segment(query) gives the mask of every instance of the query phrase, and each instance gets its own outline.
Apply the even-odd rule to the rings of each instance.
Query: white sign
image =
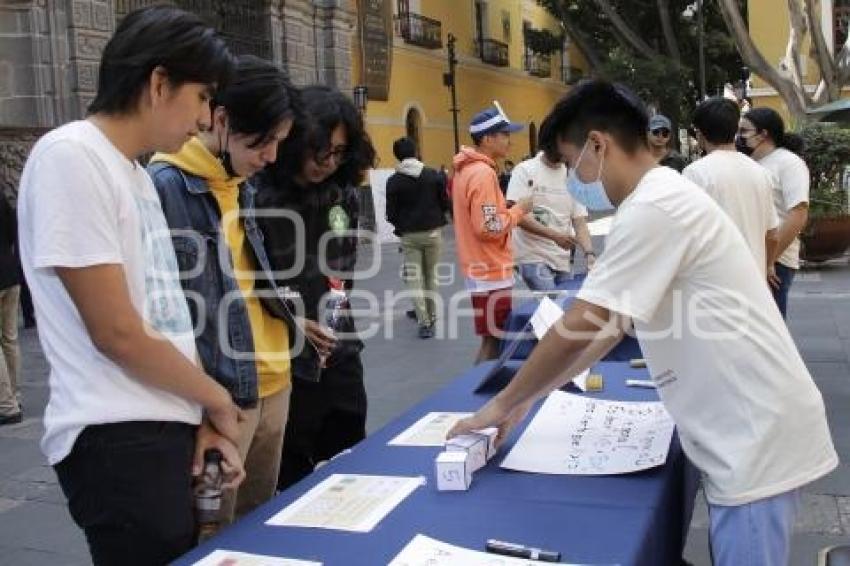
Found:
[[[423,477],[406,477],[359,475],[333,474],[267,521],[267,525],[323,528],[357,532],[369,532],[390,512],[419,486],[423,485],[425,481]]]
[[[670,443],[675,426],[671,418],[660,402],[631,402],[594,399],[554,390],[549,396],[501,465],[504,468],[536,473],[576,475],[602,475],[630,473],[658,466],[666,461]]]
[[[390,176],[395,173],[395,169],[369,169],[369,183],[371,188],[375,215],[377,237],[380,243],[393,242],[398,242],[399,238],[393,233],[394,228],[386,219],[386,183]]]
[[[453,427],[456,422],[463,418],[469,417],[473,413],[459,412],[429,412],[415,423],[387,443],[396,446],[428,446],[441,447],[445,444],[448,431]]]
[[[199,561],[194,563],[193,566],[322,566],[321,562],[308,561],[251,554],[247,553],[225,550],[216,550]]]
[[[389,566],[537,566],[550,563],[512,557],[476,551],[446,543],[418,533],[411,542],[390,562]],[[560,562],[564,566],[569,566]]]

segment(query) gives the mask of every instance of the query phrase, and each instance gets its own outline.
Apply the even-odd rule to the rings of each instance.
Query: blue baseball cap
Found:
[[[509,133],[513,133],[522,130],[524,126],[518,123],[512,123],[502,109],[498,102],[494,102],[495,106],[486,109],[476,114],[472,119],[469,126],[469,133],[475,135],[482,135],[502,132]]]

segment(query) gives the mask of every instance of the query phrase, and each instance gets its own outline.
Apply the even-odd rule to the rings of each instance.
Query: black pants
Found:
[[[63,491],[69,502],[69,510],[75,522],[84,530],[94,565],[150,566],[166,564],[191,549],[195,541],[191,465],[194,447],[196,426],[174,422],[126,422],[86,427],[75,442],[72,452],[54,467]]]
[[[294,377],[289,416],[286,428],[278,484],[278,488],[282,490],[299,481],[313,471],[316,464],[331,457],[361,441],[366,435],[367,398],[363,380],[363,368],[359,354],[346,357],[337,364],[322,370],[320,382],[310,382]]]

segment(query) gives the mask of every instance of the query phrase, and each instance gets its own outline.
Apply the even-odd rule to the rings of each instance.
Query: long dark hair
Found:
[[[307,160],[328,149],[331,142],[331,136],[335,128],[341,125],[345,128],[347,149],[344,161],[333,174],[322,185],[334,185],[340,188],[359,185],[367,169],[374,166],[376,154],[359,113],[350,99],[339,91],[328,86],[314,85],[301,90],[302,111],[285,142],[280,144],[276,161],[267,171],[273,182],[279,186],[290,183],[302,170]]]
[[[802,154],[804,147],[803,139],[799,135],[786,131],[784,122],[782,118],[775,110],[764,107],[760,107],[748,111],[744,116],[747,120],[751,122],[757,131],[765,131],[777,147],[784,148],[798,155]]]

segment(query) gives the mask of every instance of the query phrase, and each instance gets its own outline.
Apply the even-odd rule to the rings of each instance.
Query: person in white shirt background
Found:
[[[540,397],[561,386],[603,357],[620,339],[632,320],[660,399],[676,423],[684,452],[701,472],[710,513],[710,540],[715,566],[787,566],[792,530],[799,503],[799,489],[833,470],[838,464],[821,395],[801,358],[739,229],[708,195],[675,171],[657,166],[645,139],[648,117],[644,104],[626,88],[596,79],[578,85],[558,103],[550,115],[561,152],[571,170],[567,186],[575,198],[592,210],[604,203],[617,208],[605,248],[568,311],[543,338],[509,384],[471,417],[458,422],[449,436],[498,425],[500,443]]]
[[[567,170],[557,148],[540,144],[541,149],[536,156],[520,163],[514,168],[507,190],[506,200],[511,205],[523,198],[534,196],[534,207],[531,214],[522,218],[512,234],[515,264],[526,285],[533,290],[552,290],[573,277],[571,269],[571,253],[577,243],[584,253],[588,268],[592,268],[596,258],[587,224],[587,209],[575,200],[566,190]],[[540,128],[540,140],[545,139],[549,124],[545,119]]]
[[[50,395],[44,418],[43,452],[55,470],[73,518],[85,534],[94,565],[154,565],[169,563],[195,545],[192,476],[201,474],[205,450],[214,448],[222,451],[226,485],[236,488],[245,475],[235,443],[238,438],[240,413],[227,390],[199,369],[190,312],[181,292],[176,255],[153,182],[137,159],[154,151],[174,152],[210,123],[210,97],[215,86],[227,80],[232,68],[232,59],[222,39],[198,17],[173,7],[157,6],[128,13],[105,47],[99,70],[98,91],[86,119],[68,123],[46,134],[36,143],[24,167],[19,188],[19,235],[22,264],[35,306],[41,344],[50,365]]]
[[[808,209],[810,178],[808,167],[799,154],[802,150],[802,141],[800,137],[785,130],[784,122],[777,112],[768,108],[756,108],[747,112],[740,121],[736,146],[742,153],[749,155],[772,173],[777,178],[777,185],[774,191],[774,200],[780,223],[777,233],[778,241],[773,256],[773,269],[768,275],[775,299],[782,315],[786,318],[788,296],[795,273],[800,267],[799,259],[800,245],[799,235],[805,227],[808,219]]]
[[[740,111],[737,103],[722,97],[715,97],[702,102],[694,112],[692,120],[699,145],[707,155],[684,168],[683,175],[706,191],[729,216],[739,229],[756,260],[765,279],[768,271],[768,260],[771,266],[777,241],[777,229],[779,222],[774,206],[773,193],[776,182],[771,173],[751,159],[737,151],[734,143],[740,117]]]

